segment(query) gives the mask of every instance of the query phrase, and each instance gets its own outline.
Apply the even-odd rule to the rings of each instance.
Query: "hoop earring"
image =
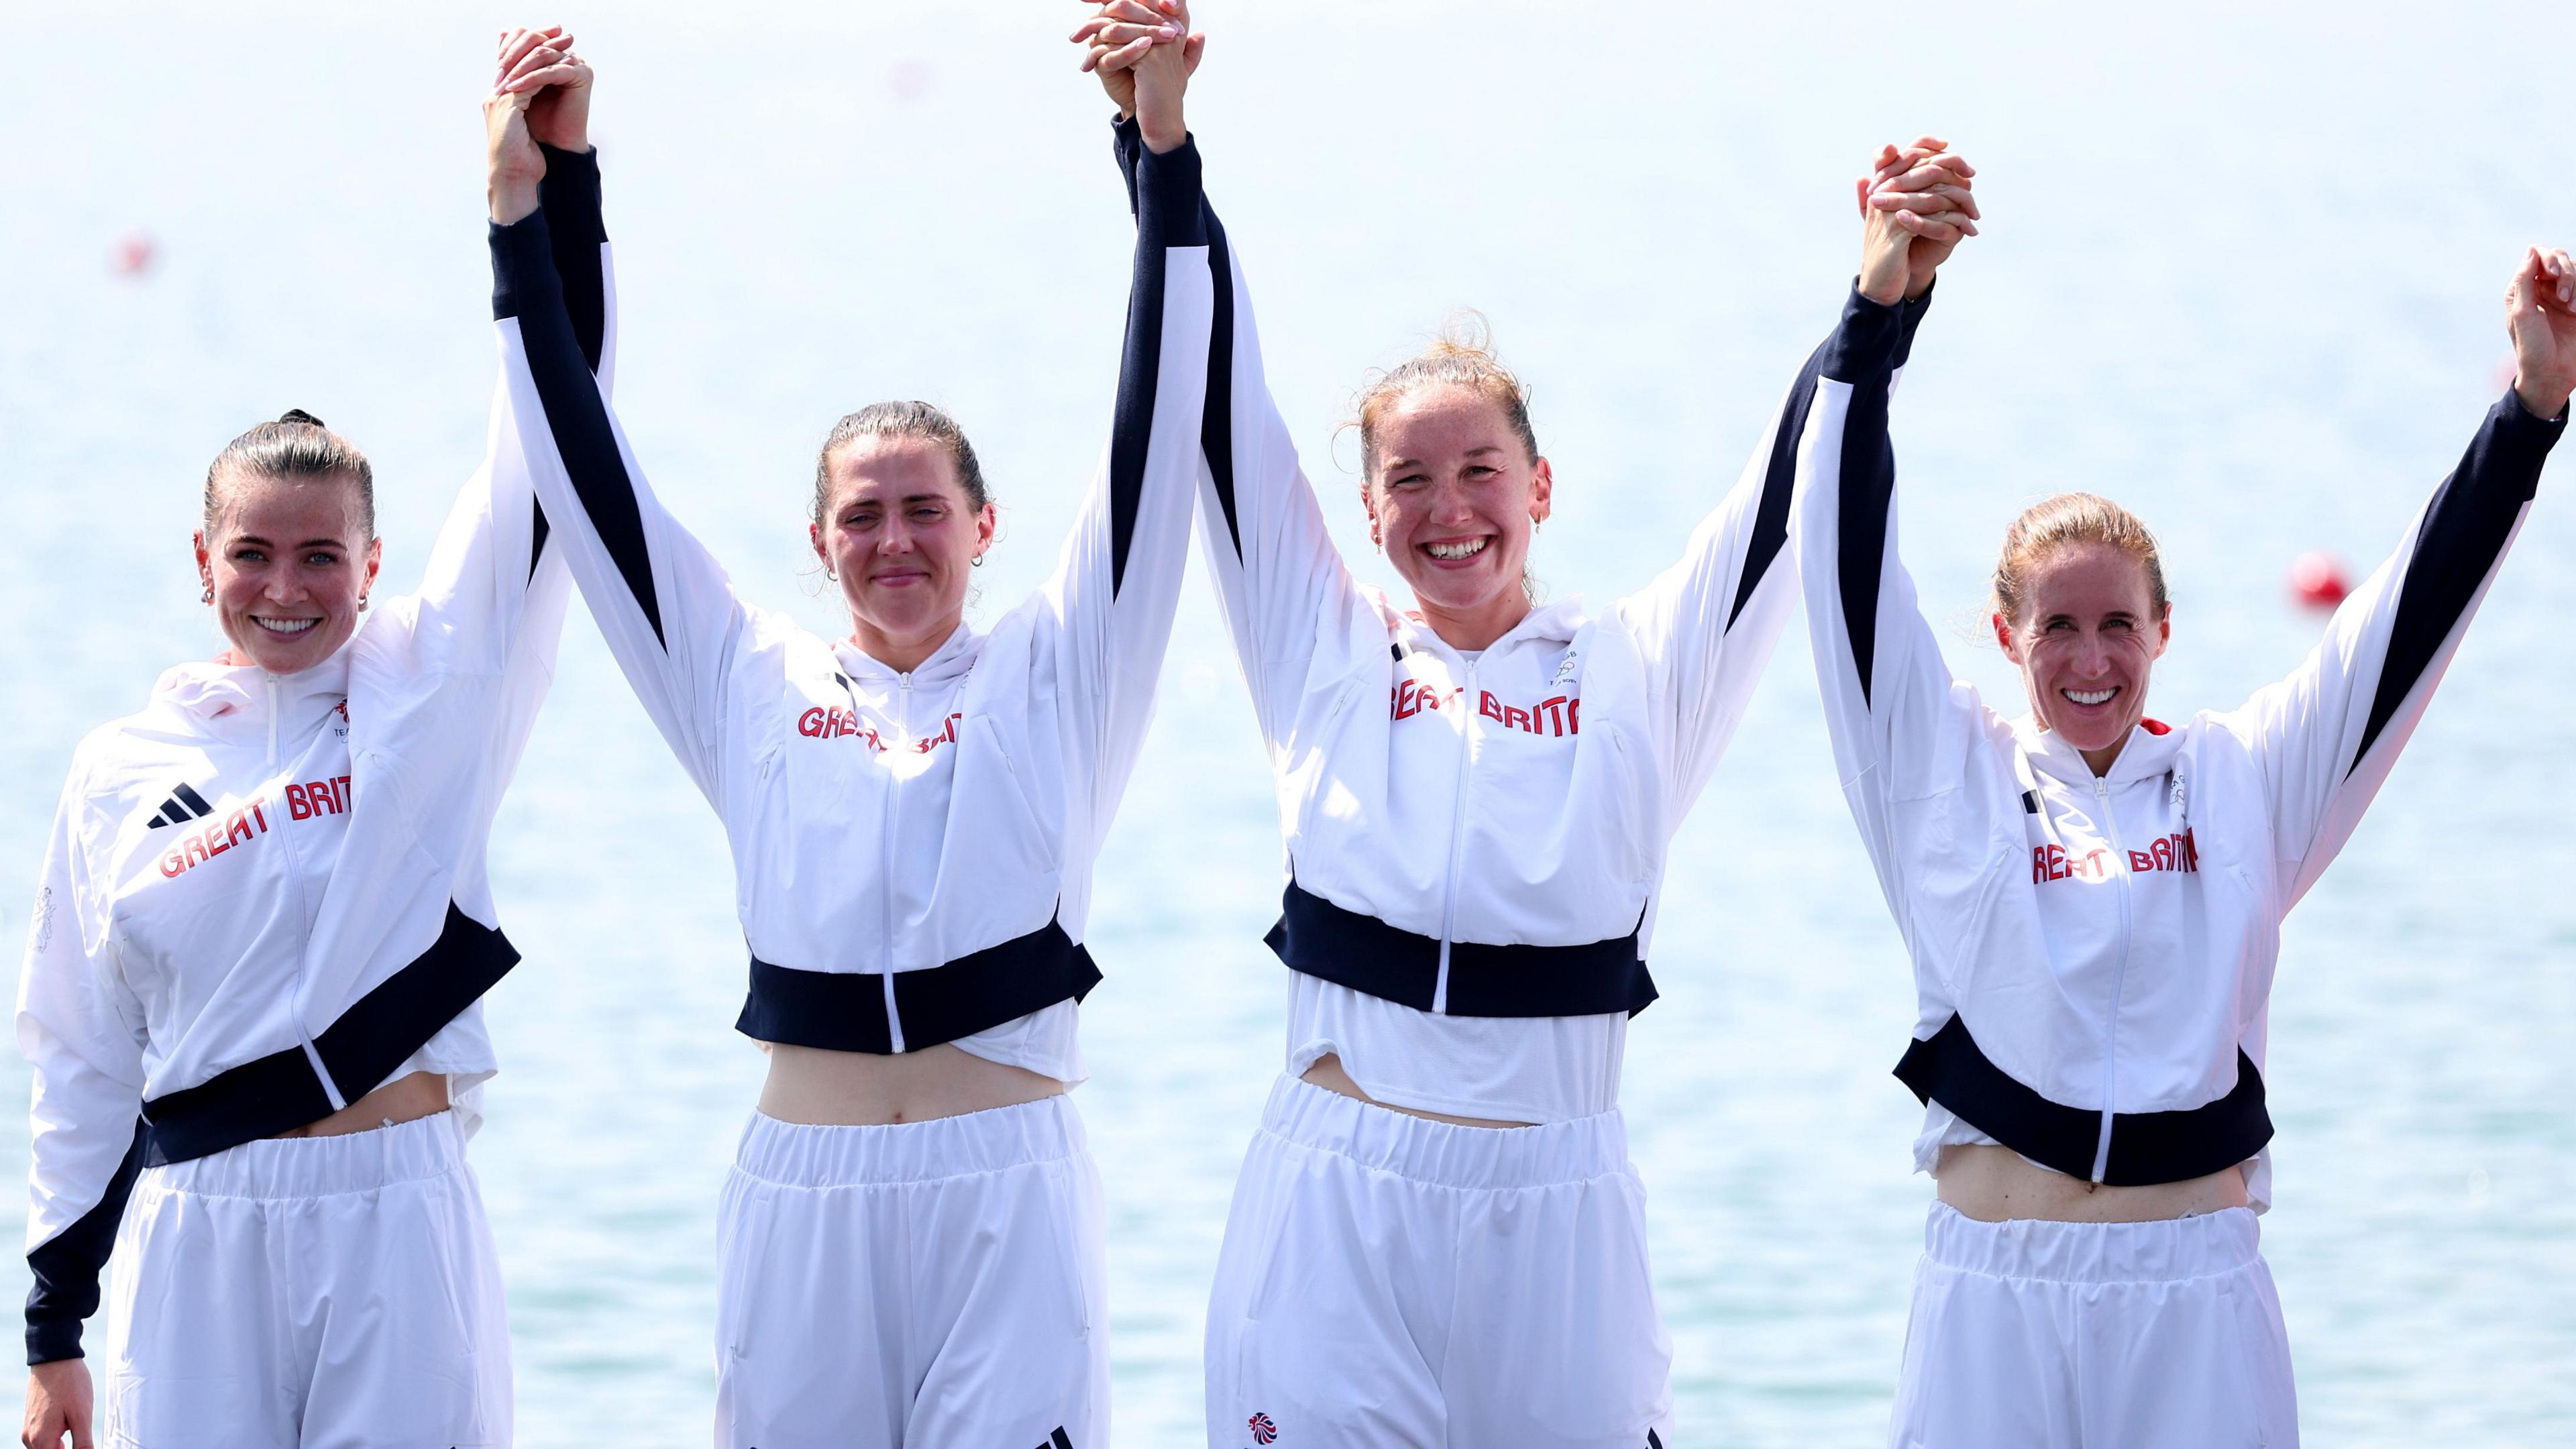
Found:
[[[201,595],[201,604],[212,605],[214,598],[213,591],[209,583],[204,589]]]
[[[364,613],[368,607],[368,601],[366,596],[361,595],[357,602],[357,610]]]
[[[985,560],[983,555],[976,555],[970,562],[970,567],[979,568],[983,566]]]

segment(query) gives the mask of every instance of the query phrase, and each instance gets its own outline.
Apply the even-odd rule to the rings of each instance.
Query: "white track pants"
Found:
[[[504,1299],[487,1223],[456,1116],[450,1111],[385,1129],[333,1137],[255,1141],[196,1160],[143,1171],[121,1223],[110,1265],[104,1338],[98,1354],[101,1446],[138,1449],[217,1444],[231,1449],[494,1449],[511,1444],[511,1383]]]
[[[1108,1398],[1102,1191],[1075,1108],[1061,1096],[1017,1106],[890,1126],[810,1126],[754,1114],[724,1190],[719,1216],[718,1399],[715,1444],[727,1449],[1108,1449]]]
[[[2257,1218],[2246,1208],[2149,1223],[1980,1222],[1936,1202],[1931,1209],[1905,1346],[1891,1445],[1902,1449],[2297,1449],[2296,1405],[2290,1361],[2274,1283],[2260,1254]]]
[[[1635,1449],[1671,1444],[1670,1345],[1653,1300],[1644,1239],[1643,1188],[1629,1163],[1619,1113],[1520,1129],[1479,1129],[1425,1121],[1283,1077],[1274,1090],[1242,1171],[1229,1217],[1207,1324],[1206,1371],[1210,1449],[1312,1445],[1356,1449]]]

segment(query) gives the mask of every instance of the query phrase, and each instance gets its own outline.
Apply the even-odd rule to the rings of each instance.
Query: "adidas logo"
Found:
[[[176,786],[171,798],[164,802],[158,813],[148,823],[149,828],[159,828],[209,816],[214,813],[214,809],[189,785],[183,782]]]

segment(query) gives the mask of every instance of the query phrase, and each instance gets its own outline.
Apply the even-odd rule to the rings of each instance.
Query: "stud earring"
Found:
[[[365,612],[368,607],[368,600],[366,596],[362,595],[358,599],[356,607],[359,612]]]

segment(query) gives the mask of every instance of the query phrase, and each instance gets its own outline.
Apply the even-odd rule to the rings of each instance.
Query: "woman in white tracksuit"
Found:
[[[570,582],[509,438],[524,421],[505,392],[496,403],[488,462],[464,487],[412,597],[374,593],[379,557],[369,463],[346,441],[300,411],[238,437],[209,469],[196,566],[227,646],[215,659],[165,671],[142,711],[98,728],[78,747],[55,821],[19,989],[18,1042],[34,1069],[26,1444],[93,1443],[82,1328],[106,1295],[97,1444],[436,1449],[510,1443],[509,1347],[494,1253],[464,1148],[495,1062],[477,1002],[518,958],[498,928],[485,869],[486,837],[550,676]],[[606,267],[584,126],[588,78],[559,32],[518,32],[503,41],[504,102],[552,149],[543,205],[584,303],[574,330],[582,367],[605,380]]]
[[[1208,1443],[1575,1446],[1622,1449],[1671,1443],[1670,1350],[1647,1274],[1641,1186],[1628,1159],[1618,1101],[1626,1023],[1657,995],[1645,961],[1670,838],[1724,749],[1795,599],[1785,552],[1796,439],[1817,392],[1810,363],[1748,468],[1662,576],[1601,612],[1529,601],[1522,566],[1553,487],[1516,381],[1479,347],[1451,344],[1396,369],[1368,391],[1359,414],[1370,531],[1414,596],[1391,600],[1350,577],[1266,387],[1250,302],[1223,231],[1211,231],[1221,294],[1206,427],[1200,531],[1274,770],[1288,853],[1283,915],[1267,942],[1291,970],[1287,1058],[1236,1188],[1207,1320]],[[1092,63],[1115,65],[1128,8],[1109,6]]]
[[[1914,963],[1919,1020],[1896,1073],[1927,1106],[1915,1164],[1937,1176],[1890,1441],[1900,1449],[2297,1444],[2289,1353],[2255,1218],[2270,1202],[2263,1059],[2281,922],[2347,840],[2414,727],[2522,520],[2576,384],[2576,263],[2534,251],[2513,280],[2508,312],[2520,372],[2382,568],[2344,602],[2305,663],[2238,709],[2167,725],[2145,715],[2151,668],[2171,634],[2163,577],[2150,535],[2120,506],[2080,493],[2036,504],[2009,532],[1995,577],[1994,634],[2021,671],[2031,713],[2007,719],[1949,672],[1898,555],[1887,404],[1941,238],[1919,238],[1913,269],[1890,257],[1877,216],[1870,259],[1833,342],[1803,438],[1796,544],[1840,779]]]
[[[1112,437],[1051,579],[984,633],[963,622],[968,583],[996,522],[973,451],[947,416],[923,403],[878,404],[840,421],[819,458],[810,539],[850,616],[848,635],[826,639],[739,597],[719,565],[650,491],[601,392],[584,373],[545,212],[526,194],[495,199],[493,247],[513,402],[535,421],[516,436],[590,610],[648,714],[725,825],[751,965],[739,1030],[768,1046],[769,1072],[719,1208],[718,1445],[768,1449],[847,1444],[1102,1449],[1109,1443],[1101,1189],[1066,1089],[1083,1080],[1076,1005],[1100,977],[1084,944],[1095,859],[1141,745],[1187,555],[1212,294],[1195,152],[1181,125],[1182,59],[1177,49],[1142,81],[1151,103],[1115,133],[1139,231]]]

